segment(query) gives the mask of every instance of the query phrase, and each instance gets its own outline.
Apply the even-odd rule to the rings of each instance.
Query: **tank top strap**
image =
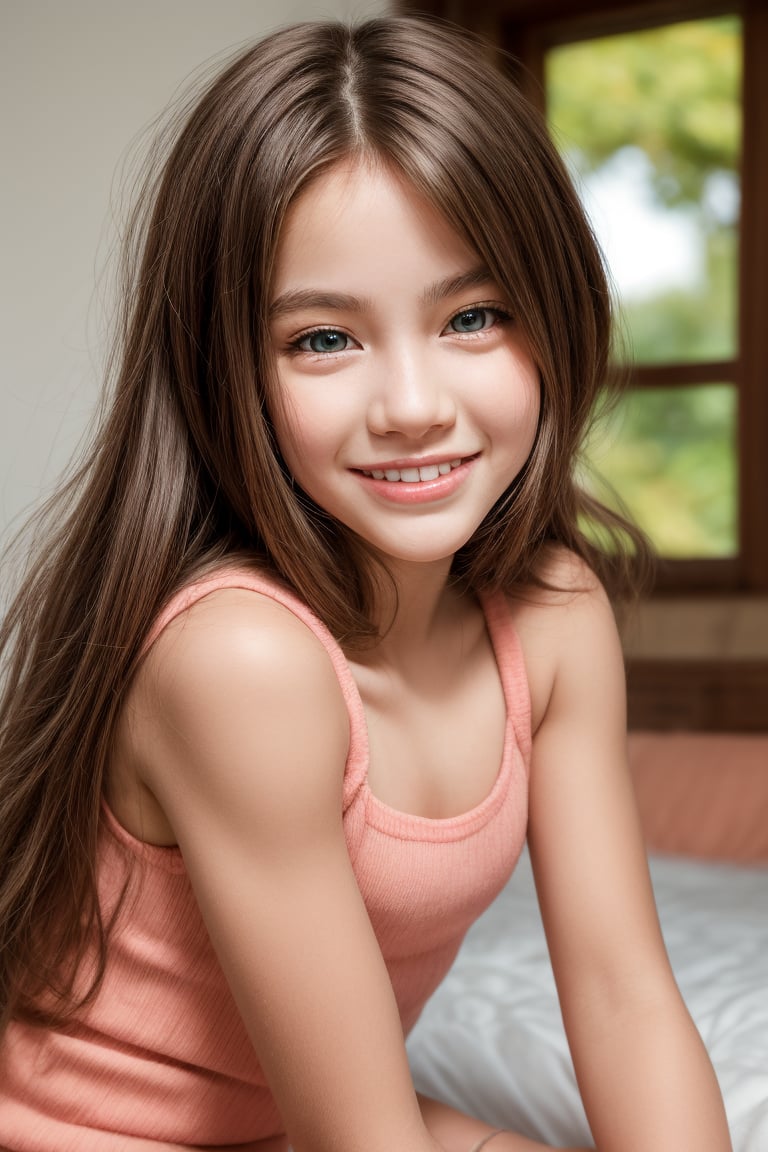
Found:
[[[527,771],[529,770],[532,744],[531,721],[531,704],[529,682],[522,647],[514,625],[509,602],[503,591],[482,596],[481,601],[501,680],[504,686],[508,712],[518,748],[522,756]]]
[[[223,589],[241,589],[256,592],[282,605],[306,625],[324,647],[333,665],[348,712],[350,729],[350,739],[343,786],[343,808],[347,809],[367,775],[369,755],[367,729],[362,701],[347,660],[340,646],[325,625],[298,596],[266,574],[246,567],[231,567],[219,570],[180,589],[166,604],[156,618],[144,642],[142,653],[146,653],[168,625],[185,611],[211,593]]]

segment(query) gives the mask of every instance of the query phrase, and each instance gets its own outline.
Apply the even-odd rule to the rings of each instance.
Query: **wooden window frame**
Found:
[[[738,555],[727,559],[664,560],[660,563],[656,591],[668,595],[713,591],[755,595],[768,593],[768,518],[764,512],[768,497],[768,213],[763,206],[768,204],[768,7],[763,0],[642,0],[622,4],[614,0],[418,0],[414,4],[406,1],[397,6],[402,10],[440,17],[468,27],[520,62],[513,76],[534,102],[544,108],[544,53],[557,44],[650,28],[661,24],[735,14],[742,19],[743,45],[741,204],[739,231],[739,305],[738,356],[733,360],[696,364],[692,363],[634,366],[629,385],[638,389],[713,383],[734,384],[738,395]],[[498,55],[502,66],[509,67],[506,56]]]

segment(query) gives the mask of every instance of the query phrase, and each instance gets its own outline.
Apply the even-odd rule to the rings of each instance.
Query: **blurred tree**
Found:
[[[640,149],[647,161],[631,169],[661,213],[695,220],[699,238],[700,281],[680,288],[661,284],[620,300],[624,332],[615,354],[641,364],[727,360],[736,354],[738,169],[741,125],[741,26],[737,16],[676,24],[640,32],[563,45],[548,53],[546,70],[548,113],[553,134],[576,174],[586,182],[628,148]],[[586,449],[590,485],[612,503],[611,487],[664,555],[681,557],[733,555],[737,549],[736,482],[736,389],[727,384],[696,387],[670,387],[633,392],[597,426]],[[653,248],[641,254],[653,271]]]
[[[740,96],[741,53],[738,49],[741,22],[735,16],[662,26],[646,31],[579,42],[551,50],[547,58],[546,84],[549,121],[567,153],[578,151],[577,166],[582,173],[597,169],[619,150],[631,144],[643,150],[652,162],[654,191],[662,204],[702,203],[708,179],[715,173],[737,169],[741,119]]]
[[[667,289],[653,294],[624,298],[619,301],[619,311],[622,319],[619,355],[638,363],[671,363],[683,361],[713,361],[727,359],[733,355],[736,339],[737,305],[738,296],[736,279],[738,271],[737,247],[738,237],[735,229],[722,227],[703,236],[705,272],[696,288]]]
[[[645,390],[627,395],[611,413],[597,422],[584,452],[588,462],[586,478],[588,486],[611,505],[621,503],[652,538],[661,554],[672,557],[733,555],[736,549],[736,473],[733,440],[736,413],[734,389],[725,384],[689,388]]]

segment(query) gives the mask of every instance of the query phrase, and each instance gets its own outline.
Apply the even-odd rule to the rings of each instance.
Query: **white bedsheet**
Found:
[[[417,1089],[497,1124],[556,1145],[590,1143],[589,1129],[579,1098],[563,1028],[536,900],[529,859],[525,853],[508,887],[471,930],[450,973],[426,1007],[407,1044]],[[739,867],[673,858],[653,857],[651,870],[664,936],[680,988],[712,1058],[723,1091],[735,1152],[768,1152],[768,869]]]

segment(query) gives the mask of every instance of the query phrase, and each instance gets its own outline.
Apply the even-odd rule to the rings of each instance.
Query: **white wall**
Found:
[[[99,278],[112,241],[112,209],[120,199],[113,184],[131,141],[167,104],[188,75],[213,56],[280,25],[298,20],[373,15],[387,11],[387,0],[0,0],[0,441],[0,539],[54,481],[68,461],[94,410],[104,346],[105,289]]]

